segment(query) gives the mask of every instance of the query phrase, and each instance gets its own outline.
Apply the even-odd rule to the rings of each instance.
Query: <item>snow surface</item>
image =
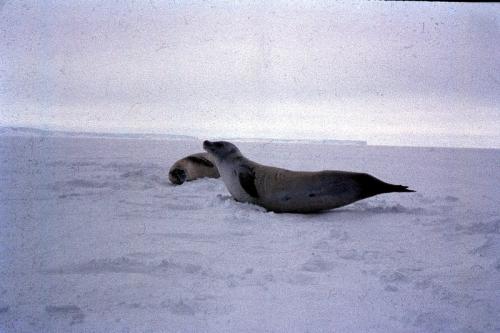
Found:
[[[299,170],[335,169],[368,172],[388,182],[408,185],[418,193],[381,195],[327,213],[304,215],[266,212],[258,206],[234,202],[219,179],[202,179],[176,187],[167,182],[167,171],[174,161],[188,154],[201,151],[201,142],[117,139],[34,137],[0,137],[0,252],[0,332],[431,332],[500,332],[500,150],[455,149],[248,143],[238,144],[245,155],[257,162]]]

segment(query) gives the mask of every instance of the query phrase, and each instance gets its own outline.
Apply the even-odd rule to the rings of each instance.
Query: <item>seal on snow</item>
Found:
[[[237,147],[232,143],[224,141],[213,142],[204,141],[203,148],[211,155],[222,178],[228,190],[237,201],[253,203],[275,212],[308,213],[331,209],[343,206],[365,198],[384,193],[397,192],[414,192],[405,186],[386,183],[366,173],[339,171],[299,172],[259,164],[244,157]]]
[[[205,177],[214,178],[219,178],[219,173],[211,156],[207,153],[197,153],[185,157],[175,162],[169,170],[169,180],[174,184],[179,185],[185,182]]]

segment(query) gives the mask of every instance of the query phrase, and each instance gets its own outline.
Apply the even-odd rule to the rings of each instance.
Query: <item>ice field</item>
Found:
[[[203,179],[177,186],[170,185],[167,176],[168,168],[177,159],[202,150],[200,141],[180,141],[107,138],[50,137],[42,136],[0,136],[0,332],[439,332],[500,332],[500,150],[317,145],[309,144],[237,143],[240,150],[249,158],[260,163],[298,170],[318,170],[327,169],[366,172],[390,183],[407,185],[418,192],[379,195],[342,208],[318,214],[275,214],[253,205],[234,202],[220,179]]]

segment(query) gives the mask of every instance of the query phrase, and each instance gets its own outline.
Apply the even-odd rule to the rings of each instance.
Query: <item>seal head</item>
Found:
[[[225,141],[219,141],[213,142],[206,140],[203,143],[203,148],[216,159],[217,162],[222,162],[226,160],[234,158],[242,155],[238,148],[233,144],[229,142]]]
[[[228,190],[237,201],[255,203],[259,196],[256,185],[255,163],[249,160],[243,156],[238,148],[232,143],[225,141],[215,141],[217,142],[204,141],[203,148],[213,157],[221,176]]]
[[[180,168],[173,168],[169,173],[169,179],[173,184],[178,185],[184,183],[187,177],[185,170]]]

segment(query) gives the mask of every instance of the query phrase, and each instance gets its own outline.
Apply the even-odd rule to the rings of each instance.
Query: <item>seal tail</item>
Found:
[[[398,192],[415,192],[414,190],[408,189],[408,186],[399,185],[395,185],[384,183],[386,184],[385,189],[383,193]]]
[[[382,181],[370,175],[366,174],[359,174],[355,178],[360,188],[361,196],[365,198],[373,196],[378,194],[396,192],[415,192],[414,190],[408,189],[408,186],[390,184]]]

